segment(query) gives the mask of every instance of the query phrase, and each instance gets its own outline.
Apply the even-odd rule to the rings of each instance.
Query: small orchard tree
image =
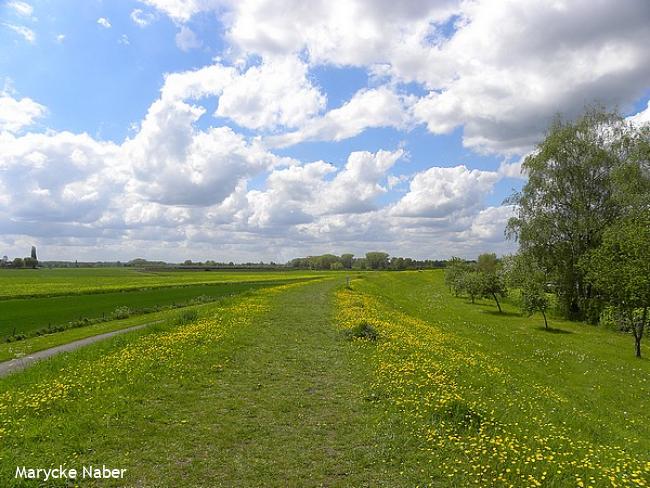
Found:
[[[459,296],[464,290],[464,276],[470,269],[469,263],[462,259],[457,257],[453,257],[448,262],[445,271],[445,283],[449,290],[453,292],[455,296]]]
[[[548,322],[546,312],[549,306],[549,299],[546,293],[545,286],[543,282],[539,278],[531,277],[523,282],[521,289],[521,307],[524,312],[531,316],[538,311],[542,314],[544,321],[545,327],[548,331]]]
[[[507,288],[502,274],[499,270],[494,272],[478,272],[482,279],[482,285],[483,285],[481,293],[484,298],[493,298],[495,301],[499,312],[502,313],[502,309],[498,298],[507,296]]]
[[[612,306],[618,311],[632,331],[635,342],[635,355],[641,358],[641,341],[648,323],[648,311],[650,307],[650,209],[640,214],[621,221],[611,226],[604,232],[602,244],[583,259],[580,264],[586,271],[587,278]]]
[[[520,293],[520,307],[528,316],[532,316],[536,312],[540,312],[544,319],[545,329],[549,328],[546,313],[550,305],[550,301],[546,289],[546,276],[542,269],[530,255],[520,254],[511,256],[504,260],[504,271],[505,281],[508,286],[519,289]]]
[[[462,289],[466,292],[470,299],[472,303],[475,303],[476,298],[483,296],[485,287],[484,283],[484,279],[481,273],[473,271],[468,271],[463,274],[461,279],[461,283]]]
[[[502,312],[498,296],[504,298],[507,294],[507,289],[500,265],[495,253],[484,253],[479,256],[477,262],[477,271],[481,274],[483,286],[481,293],[484,298],[493,298],[500,313]]]

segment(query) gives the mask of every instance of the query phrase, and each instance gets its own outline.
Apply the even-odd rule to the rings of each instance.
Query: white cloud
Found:
[[[176,34],[175,38],[176,44],[181,50],[186,52],[191,50],[200,48],[203,44],[202,42],[191,29],[185,26],[181,26],[180,31]]]
[[[55,39],[59,43],[63,43],[65,41],[66,37],[64,34],[58,34]]]
[[[127,35],[126,34],[122,34],[119,39],[118,42],[119,44],[127,46],[130,45],[130,41]]]
[[[28,98],[24,98],[17,100],[5,93],[0,92],[0,132],[3,131],[15,132],[19,131],[23,128],[32,125],[38,119],[44,116],[46,112],[46,108],[42,105]]]
[[[278,159],[267,153],[255,142],[250,143],[227,127],[213,128],[206,131],[195,131],[193,124],[206,112],[203,108],[192,106],[180,101],[170,101],[162,99],[152,104],[137,135],[125,144],[125,157],[133,169],[135,179],[132,189],[149,200],[170,205],[208,206],[223,201],[235,188],[239,180],[251,176],[277,163]]]
[[[143,3],[153,7],[163,12],[169,16],[174,20],[180,22],[186,22],[194,15],[200,12],[219,9],[225,2],[221,0],[139,0]]]
[[[22,37],[28,42],[34,44],[36,39],[36,35],[34,31],[24,26],[7,23],[3,23],[4,26],[12,30],[18,34]]]
[[[311,64],[353,65],[404,82],[416,81],[431,91],[415,107],[415,115],[435,134],[447,134],[459,125],[464,127],[464,144],[478,151],[507,154],[524,154],[539,140],[552,117],[559,111],[573,118],[593,101],[626,107],[642,95],[650,78],[650,22],[650,4],[644,0],[631,0],[624,9],[614,2],[594,2],[587,0],[569,2],[505,1],[496,3],[485,0],[458,2],[415,2],[407,4],[371,0],[292,2],[279,10],[271,0],[244,0],[233,4],[228,19],[228,39],[244,52],[269,56],[306,51]],[[299,141],[302,134],[294,134]]]
[[[107,18],[103,17],[101,17],[97,19],[97,24],[104,28],[108,29],[112,27],[110,22]]]
[[[25,2],[15,0],[8,3],[8,7],[13,9],[17,13],[22,16],[28,17],[32,15],[33,11],[33,7],[29,4]]]
[[[338,141],[356,136],[368,128],[379,127],[394,127],[402,130],[409,125],[411,118],[409,111],[409,105],[413,103],[415,97],[400,96],[388,87],[383,86],[375,89],[363,89],[357,92],[350,100],[340,107],[329,111],[321,117],[314,118],[304,123],[298,131],[271,137],[267,140],[272,147],[282,147],[295,144],[307,140],[317,140]]]
[[[133,22],[140,27],[143,28],[147,26],[152,23],[155,19],[155,15],[149,12],[145,12],[141,9],[135,9],[130,13],[130,17]]]
[[[291,56],[277,59],[266,60],[259,66],[253,66],[235,78],[225,87],[220,97],[216,114],[222,117],[228,117],[240,125],[252,129],[274,129],[280,126],[291,128],[303,125],[309,118],[323,109],[326,103],[326,98],[317,88],[312,85],[307,75],[307,66],[298,59]]]
[[[392,215],[407,217],[438,218],[446,218],[458,212],[472,212],[482,205],[484,197],[492,190],[494,185],[500,178],[499,173],[466,168],[463,164],[455,167],[432,167],[415,175],[410,184],[409,192],[397,202],[391,211]]]

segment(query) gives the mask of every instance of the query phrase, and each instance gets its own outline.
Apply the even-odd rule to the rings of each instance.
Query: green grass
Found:
[[[631,337],[579,323],[551,320],[552,332],[544,331],[541,316],[523,317],[508,300],[501,315],[492,302],[452,297],[443,285],[442,272],[366,273],[346,291],[342,277],[253,291],[198,307],[198,321],[178,310],[162,312],[165,322],[119,336],[52,359],[0,380],[0,482],[12,483],[16,466],[105,464],[128,469],[127,479],[105,484],[135,486],[549,486],[641,486],[650,482],[650,360],[634,358]]]
[[[0,269],[0,299],[25,297],[70,295],[140,289],[145,288],[224,282],[276,281],[286,279],[298,279],[322,276],[326,274],[322,272],[287,271],[146,271],[135,268],[86,268],[52,269],[41,268],[36,270],[28,269]]]
[[[376,274],[354,282],[353,290],[341,303],[344,322],[353,324],[365,319],[378,330],[380,349],[366,360],[376,363],[375,388],[387,411],[386,425],[402,425],[394,434],[413,438],[417,448],[428,451],[431,462],[440,469],[431,473],[432,479],[446,478],[450,486],[493,485],[594,486],[610,486],[612,475],[619,486],[639,486],[650,481],[650,413],[647,408],[650,395],[650,360],[634,358],[632,337],[585,324],[552,319],[550,332],[544,330],[541,316],[525,317],[510,303],[504,303],[504,313],[499,315],[493,301],[483,300],[473,305],[465,298],[455,298],[444,288],[442,272],[436,272]],[[646,344],[645,354],[650,356],[650,347]]]
[[[268,289],[246,298],[232,298],[217,307],[207,305],[197,323],[180,326],[167,325],[126,334],[49,361],[0,381],[0,456],[0,479],[11,480],[17,464],[31,466],[105,464],[128,469],[126,480],[108,485],[151,486],[402,486],[399,463],[383,464],[380,448],[389,436],[374,429],[379,411],[365,397],[369,368],[357,362],[350,344],[334,325],[331,304],[334,281],[323,281],[297,285],[278,293]]]
[[[2,313],[0,317],[0,340],[19,334],[30,335],[49,327],[66,326],[69,322],[87,319],[110,319],[117,307],[127,307],[133,314],[145,311],[152,311],[159,307],[187,304],[194,299],[201,298],[209,300],[263,286],[269,286],[275,283],[271,281],[253,282],[240,282],[165,287],[108,293],[5,300],[0,302]]]
[[[137,315],[124,319],[96,323],[81,327],[68,329],[60,332],[31,337],[18,341],[0,343],[0,362],[22,357],[32,353],[69,343],[78,340],[109,332],[120,330],[139,325],[157,323],[161,321],[166,321],[187,310],[200,310],[212,307],[218,306],[219,301],[187,306],[172,310],[167,309],[157,312],[142,315]],[[229,294],[221,298],[227,300]]]

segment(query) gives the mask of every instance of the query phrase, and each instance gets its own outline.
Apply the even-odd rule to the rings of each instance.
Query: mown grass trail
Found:
[[[354,350],[334,325],[332,302],[337,279],[263,290],[218,306],[206,307],[197,323],[134,332],[45,362],[0,381],[0,482],[13,484],[16,466],[47,467],[61,463],[70,467],[105,464],[128,470],[126,479],[101,485],[147,486],[411,486],[402,482],[400,463],[382,463],[390,437],[376,432],[378,411],[365,397],[370,370],[353,356]]]

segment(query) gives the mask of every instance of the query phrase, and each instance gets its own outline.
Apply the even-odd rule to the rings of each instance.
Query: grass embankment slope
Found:
[[[353,290],[338,293],[340,321],[346,327],[365,320],[379,331],[378,347],[362,349],[375,367],[374,393],[386,412],[385,429],[400,425],[401,435],[411,434],[415,447],[426,450],[433,468],[430,472],[432,482],[443,480],[451,486],[647,486],[650,480],[650,361],[634,359],[632,338],[588,325],[553,320],[554,331],[544,332],[541,317],[523,318],[506,302],[503,314],[498,314],[492,301],[481,301],[474,306],[465,299],[452,297],[443,285],[443,272],[375,274],[354,282]]]

